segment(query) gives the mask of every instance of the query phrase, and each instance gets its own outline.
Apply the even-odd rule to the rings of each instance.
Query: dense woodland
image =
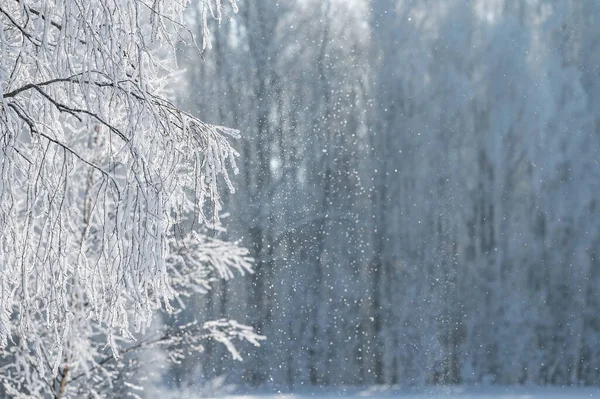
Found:
[[[507,384],[598,384],[600,380],[600,193],[600,79],[599,2],[594,0],[240,0],[238,14],[211,31],[211,47],[201,60],[194,52],[181,52],[180,65],[186,67],[180,100],[184,107],[207,121],[240,129],[243,137],[233,143],[240,154],[234,194],[225,197],[227,235],[247,247],[255,260],[253,276],[223,283],[206,296],[192,299],[184,314],[212,319],[231,316],[253,326],[269,340],[257,350],[248,348],[244,362],[232,365],[223,348],[210,346],[200,358],[190,358],[171,370],[178,384],[200,383],[225,374],[229,381],[247,384],[298,387],[307,385],[480,383]],[[201,13],[192,9],[190,21],[201,21]]]

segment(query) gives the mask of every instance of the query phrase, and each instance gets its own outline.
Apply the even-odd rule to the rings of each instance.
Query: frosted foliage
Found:
[[[226,139],[237,131],[207,124],[178,109],[165,94],[165,88],[175,64],[175,48],[181,41],[194,45],[194,39],[180,22],[187,1],[93,0],[8,0],[0,2],[0,86],[3,94],[0,106],[0,347],[5,348],[12,342],[35,349],[45,345],[55,373],[64,357],[64,345],[78,345],[69,338],[71,329],[89,319],[106,328],[105,337],[115,350],[117,335],[126,337],[148,325],[156,308],[167,307],[176,296],[170,274],[174,269],[168,261],[175,224],[192,211],[204,221],[216,222],[221,205],[217,184],[220,177],[231,188],[227,170],[236,172],[235,152]],[[234,0],[225,9],[219,0],[204,0],[205,23],[237,8]],[[226,263],[244,271],[249,267],[246,259]]]
[[[173,243],[173,250],[167,257],[166,261],[170,268],[171,284],[177,292],[183,295],[194,293],[205,294],[210,288],[212,282],[222,279],[228,280],[234,277],[234,270],[242,275],[248,272],[252,272],[251,262],[246,249],[225,241],[195,233],[191,233],[179,243]]]

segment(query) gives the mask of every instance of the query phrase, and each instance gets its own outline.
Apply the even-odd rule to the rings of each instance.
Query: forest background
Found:
[[[255,260],[253,276],[224,282],[206,295],[191,300],[184,314],[212,319],[232,317],[254,326],[269,341],[247,353],[243,362],[233,365],[224,348],[210,345],[200,358],[189,358],[170,370],[175,386],[202,384],[222,375],[231,383],[282,387],[388,384],[598,384],[600,375],[600,258],[600,81],[599,2],[590,0],[255,0],[239,2],[240,13],[212,31],[212,47],[202,59],[192,52],[181,53],[186,92],[180,99],[185,108],[209,122],[240,129],[243,138],[233,143],[240,153],[236,195],[224,196],[228,237],[247,247]],[[199,21],[202,15],[191,9],[190,22]]]

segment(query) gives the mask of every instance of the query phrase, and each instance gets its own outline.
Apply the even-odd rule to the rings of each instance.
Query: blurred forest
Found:
[[[212,30],[212,48],[204,53],[204,61],[192,51],[181,53],[180,63],[187,71],[179,88],[183,106],[206,121],[241,129],[243,138],[233,143],[240,154],[234,194],[225,197],[227,235],[250,249],[256,272],[250,278],[220,283],[220,288],[190,302],[183,316],[213,319],[230,316],[255,327],[269,338],[259,349],[247,348],[244,362],[233,365],[221,346],[209,346],[201,358],[188,358],[170,371],[178,384],[202,383],[226,373],[227,381],[255,386],[331,386],[345,384],[600,384],[600,49],[600,2],[593,0],[240,0],[239,13]],[[188,18],[200,28],[201,12],[192,10]]]

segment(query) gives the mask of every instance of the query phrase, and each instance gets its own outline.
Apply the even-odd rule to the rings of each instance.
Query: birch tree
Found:
[[[175,51],[182,42],[203,52],[210,44],[210,20],[220,21],[224,14],[237,11],[235,0],[226,5],[219,0],[201,0],[202,32],[199,44],[181,18],[187,2],[124,0],[98,1],[58,0],[10,0],[0,3],[0,160],[0,345],[5,362],[1,372],[6,394],[63,397],[69,394],[98,393],[92,383],[87,387],[70,383],[104,372],[103,383],[117,376],[108,365],[119,358],[124,343],[145,330],[157,309],[175,311],[181,294],[205,290],[215,278],[231,278],[233,271],[250,272],[250,260],[242,248],[184,230],[190,217],[205,225],[218,226],[221,201],[218,186],[223,182],[233,191],[228,173],[236,171],[236,153],[227,140],[240,136],[236,130],[209,124],[185,112],[174,103],[168,86],[176,66]],[[211,337],[226,344],[238,356],[231,344],[232,337],[246,338],[258,344],[252,330],[233,322],[224,321],[165,333],[152,342],[174,342],[173,337]],[[126,352],[137,346],[127,345]]]

